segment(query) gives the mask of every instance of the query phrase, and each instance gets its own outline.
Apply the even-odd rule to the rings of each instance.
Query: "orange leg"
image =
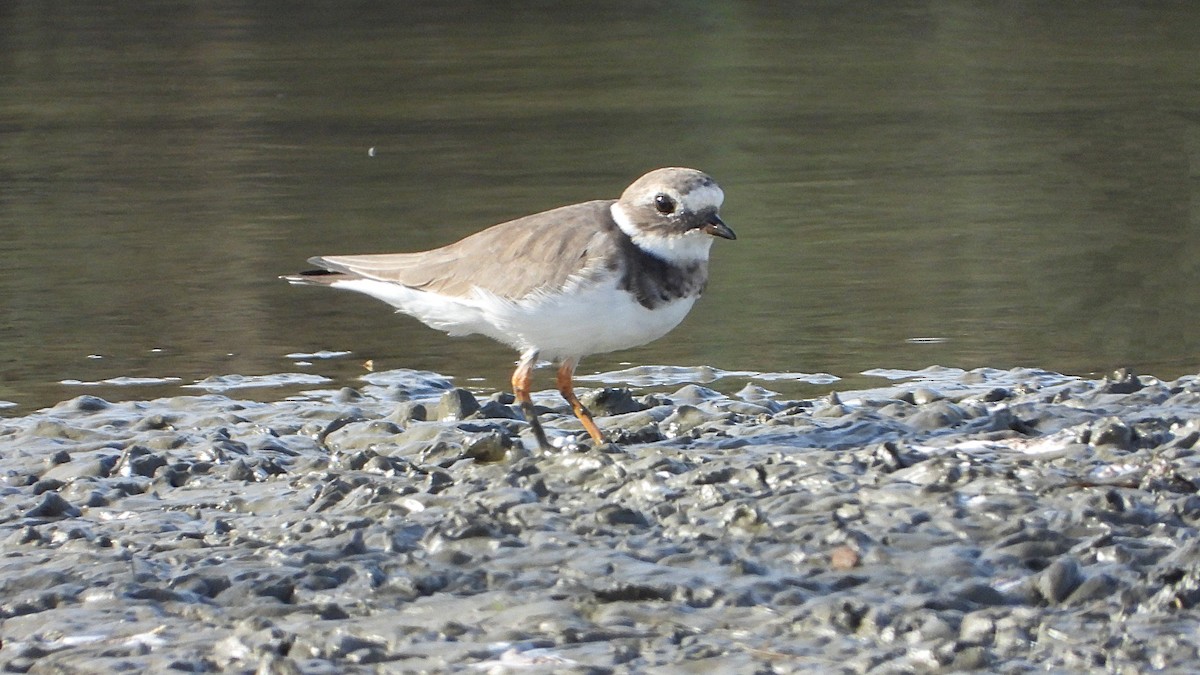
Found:
[[[522,356],[512,377],[512,384],[514,395],[526,419],[530,424],[540,447],[544,449],[552,449],[539,422],[531,397],[532,375],[536,362],[537,352],[525,352]]]
[[[583,406],[574,393],[573,388],[573,377],[577,363],[570,358],[562,361],[558,369],[556,379],[558,391],[571,406],[575,415],[581,422],[593,440],[598,445],[602,445],[606,442],[602,434],[594,422],[591,413]]]

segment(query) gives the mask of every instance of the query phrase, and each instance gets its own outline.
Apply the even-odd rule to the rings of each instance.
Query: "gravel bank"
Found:
[[[1111,672],[1192,671],[1200,664],[1200,495],[1200,376],[1167,382],[1125,375],[1091,382],[1036,370],[926,370],[895,386],[785,402],[754,385],[730,396],[696,385],[649,396],[602,388],[589,399],[617,447],[537,451],[506,395],[478,398],[433,374],[394,370],[357,387],[264,404],[213,394],[117,403],[85,395],[27,416],[0,420],[0,669],[34,673],[167,672],[347,673],[369,672],[728,673],[1106,670]],[[543,394],[547,432],[562,441],[586,435],[553,395]]]

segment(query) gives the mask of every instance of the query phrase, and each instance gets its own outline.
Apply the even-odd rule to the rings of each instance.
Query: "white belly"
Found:
[[[617,288],[616,277],[596,285],[574,288],[563,294],[530,296],[519,303],[505,300],[486,292],[477,292],[467,298],[444,296],[390,283],[363,279],[335,282],[334,287],[357,291],[381,299],[432,327],[453,335],[482,334],[522,351],[535,348],[546,359],[579,357],[642,345],[662,337],[680,323],[694,304],[696,297],[684,298],[651,310],[639,304],[633,296]]]

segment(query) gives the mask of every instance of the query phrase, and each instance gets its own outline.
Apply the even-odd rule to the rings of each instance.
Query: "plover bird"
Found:
[[[515,397],[541,447],[551,447],[539,422],[531,398],[532,375],[539,358],[557,363],[557,387],[595,443],[604,444],[604,437],[573,391],[573,376],[581,357],[642,345],[662,337],[681,322],[706,287],[710,247],[715,237],[734,240],[735,234],[718,216],[724,193],[712,178],[696,169],[664,168],[649,172],[632,183],[617,200],[599,200],[570,205],[499,224],[446,246],[425,252],[313,257],[307,261],[320,269],[282,277],[294,284],[327,286],[364,293],[453,336],[481,334],[517,349],[521,356],[511,381]]]

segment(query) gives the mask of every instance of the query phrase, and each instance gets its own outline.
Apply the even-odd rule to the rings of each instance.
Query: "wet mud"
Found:
[[[565,405],[548,391],[536,397],[557,450],[538,450],[509,395],[471,393],[430,372],[376,372],[355,389],[319,390],[270,402],[239,400],[235,391],[120,403],[86,394],[28,415],[0,419],[0,670],[35,673],[155,672],[334,673],[408,672],[682,673],[1147,671],[1189,671],[1198,660],[1200,587],[1200,377],[1165,382],[1124,373],[1093,381],[1028,369],[962,371],[934,368],[914,373],[879,371],[897,379],[885,387],[784,401],[763,382],[729,395],[694,383],[652,393],[598,387],[584,397],[614,444],[594,449]]]

